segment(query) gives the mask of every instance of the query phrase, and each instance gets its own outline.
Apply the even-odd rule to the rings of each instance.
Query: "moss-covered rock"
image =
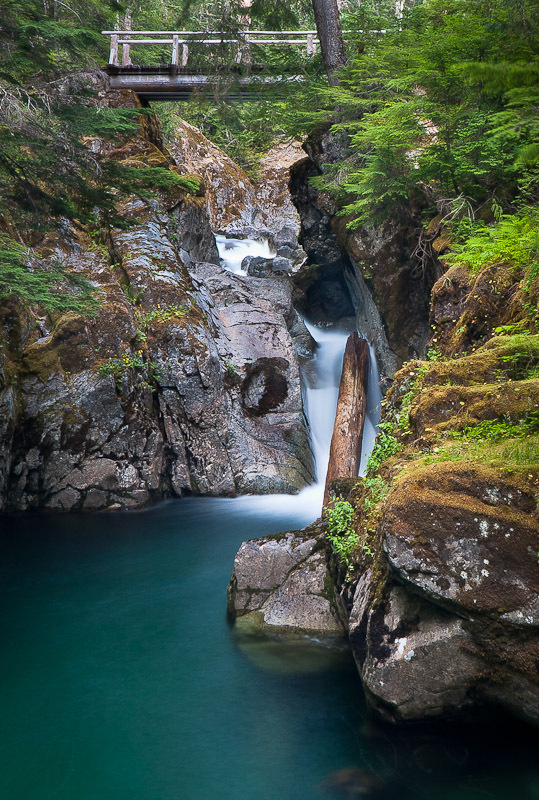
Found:
[[[473,276],[462,267],[453,266],[434,287],[431,316],[435,324],[429,361],[407,363],[397,375],[384,403],[384,432],[395,444],[373,474],[361,482],[352,494],[360,529],[370,528],[371,556],[358,549],[352,574],[357,576],[350,619],[350,638],[370,704],[387,719],[404,722],[457,714],[477,703],[496,702],[539,724],[539,604],[536,596],[539,577],[539,341],[529,317],[532,298],[517,285],[511,264],[488,268]],[[372,485],[382,479],[389,489],[372,507]]]

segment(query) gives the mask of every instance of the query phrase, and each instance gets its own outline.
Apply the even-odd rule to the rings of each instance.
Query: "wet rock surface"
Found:
[[[373,604],[369,597],[373,574],[366,573],[358,584],[349,623],[350,640],[370,704],[385,718],[391,721],[417,721],[433,717],[455,715],[474,703],[469,692],[482,668],[472,641],[461,620],[425,603],[398,585],[393,585],[384,600]]]

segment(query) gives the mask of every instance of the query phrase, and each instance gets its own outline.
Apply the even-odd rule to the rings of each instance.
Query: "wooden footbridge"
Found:
[[[256,63],[257,54],[263,55],[267,47],[301,47],[309,58],[315,55],[319,42],[316,31],[240,31],[236,33],[189,31],[102,31],[110,40],[110,55],[107,67],[111,88],[134,90],[143,103],[155,100],[187,100],[194,93],[205,91],[215,92],[223,89],[223,84],[228,83],[227,99],[251,99],[265,88],[275,88],[286,81],[303,79],[297,75],[267,76]],[[170,60],[155,66],[133,64],[133,48],[146,48],[149,59],[162,58],[164,52],[170,55]]]

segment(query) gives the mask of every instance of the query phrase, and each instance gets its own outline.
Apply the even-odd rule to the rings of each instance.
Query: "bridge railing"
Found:
[[[171,45],[171,59],[170,64],[174,67],[186,68],[188,64],[190,46],[197,45],[207,46],[236,45],[236,63],[249,59],[250,44],[280,46],[304,46],[308,56],[314,56],[319,42],[316,31],[239,31],[236,35],[225,32],[189,31],[150,31],[117,30],[113,31],[102,31],[103,35],[110,37],[110,46],[109,67],[131,66],[131,48],[135,46]]]

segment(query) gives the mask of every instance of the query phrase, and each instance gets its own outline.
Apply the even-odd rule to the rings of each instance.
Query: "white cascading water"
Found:
[[[268,259],[274,258],[276,254],[270,247],[267,239],[262,240],[246,239],[231,239],[219,234],[215,234],[215,239],[218,251],[224,267],[231,272],[242,275],[246,275],[247,271],[241,268],[242,262],[248,256],[256,256]]]
[[[361,459],[359,472],[359,476],[364,476],[368,458],[373,449],[378,429],[378,424],[380,419],[382,398],[377,360],[373,346],[369,343],[369,352],[370,356],[367,389],[367,404],[365,421],[363,433]]]
[[[313,374],[309,376],[311,385],[306,387],[305,407],[310,429],[313,453],[315,460],[317,486],[323,491],[327,470],[332,435],[336,411],[344,351],[349,333],[327,328],[319,328],[304,319],[304,323],[317,343],[317,349],[311,364]]]
[[[310,430],[313,453],[315,460],[316,483],[304,488],[296,495],[274,495],[244,496],[233,500],[247,510],[269,513],[290,511],[314,520],[321,512],[325,482],[337,403],[344,351],[349,333],[335,329],[318,327],[304,319],[306,327],[317,344],[317,349],[306,373],[305,408]],[[241,261],[247,256],[262,255],[267,258],[274,256],[267,242],[246,239],[242,240],[228,239],[223,236],[216,236],[219,253],[225,268],[237,274],[247,274],[241,268]],[[379,417],[381,396],[378,381],[378,372],[373,348],[370,347],[370,363],[367,402],[367,415],[365,423],[360,474],[372,449]]]

